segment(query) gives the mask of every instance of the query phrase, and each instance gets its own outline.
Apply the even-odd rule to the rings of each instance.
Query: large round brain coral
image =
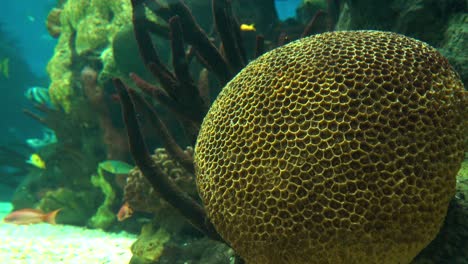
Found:
[[[374,31],[330,32],[302,39],[269,52],[249,64],[223,89],[204,120],[195,149],[197,184],[210,219],[221,236],[250,264],[323,263],[408,263],[435,237],[445,217],[449,201],[455,192],[455,176],[463,158],[464,127],[466,118],[466,96],[461,82],[446,60],[433,48],[424,43],[398,34]]]

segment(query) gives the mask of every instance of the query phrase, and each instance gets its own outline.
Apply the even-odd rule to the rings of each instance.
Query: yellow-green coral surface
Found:
[[[394,33],[374,31],[342,31],[321,34],[298,40],[269,52],[252,62],[227,84],[213,104],[203,122],[195,150],[197,185],[209,217],[220,235],[250,264],[350,264],[398,264],[409,263],[436,235],[442,225],[449,203],[455,192],[456,175],[464,156],[464,143],[467,113],[466,93],[458,76],[440,53],[425,43]]]
[[[80,69],[73,69],[72,60],[75,64],[80,58],[85,57],[89,54],[97,54],[102,57],[102,61],[104,70],[113,68],[113,57],[109,56],[110,44],[115,34],[123,27],[131,22],[131,8],[129,0],[68,0],[63,6],[63,10],[60,17],[62,27],[60,36],[53,56],[49,62],[47,68],[51,81],[49,92],[53,103],[58,106],[64,109],[67,113],[71,111],[71,103],[74,93],[76,78],[79,74]]]

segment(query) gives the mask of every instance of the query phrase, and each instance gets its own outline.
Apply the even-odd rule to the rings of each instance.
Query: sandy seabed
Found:
[[[13,264],[79,264],[87,263],[92,264],[102,264],[106,263],[119,264],[127,264],[132,256],[130,247],[136,239],[135,235],[123,232],[119,233],[108,233],[100,230],[88,229],[80,227],[63,225],[38,224],[30,225],[20,225],[8,224],[0,221],[0,263]],[[2,219],[11,211],[11,205],[0,202],[0,219]]]

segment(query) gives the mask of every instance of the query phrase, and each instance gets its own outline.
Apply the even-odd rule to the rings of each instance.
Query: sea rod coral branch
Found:
[[[123,118],[126,125],[129,141],[130,151],[137,165],[156,191],[158,191],[164,199],[180,212],[192,225],[214,240],[223,241],[217,233],[208,219],[203,208],[193,199],[185,193],[176,185],[171,181],[167,177],[153,161],[144,141],[139,127],[133,102],[128,92],[128,88],[118,79],[114,79],[114,84],[120,97],[123,113]]]
[[[204,31],[195,20],[188,7],[180,1],[172,1],[166,6],[159,5],[156,1],[154,6],[150,6],[149,3],[144,3],[154,14],[162,18],[168,22],[170,18],[179,15],[181,24],[183,36],[186,42],[194,47],[199,57],[203,62],[203,64],[209,65],[209,70],[212,71],[219,81],[221,86],[225,85],[234,75],[235,73],[231,72],[226,61]],[[140,1],[138,0],[133,0],[132,3],[134,10]]]
[[[218,32],[222,42],[225,53],[225,55],[229,65],[234,72],[238,72],[245,67],[247,61],[245,51],[243,50],[242,41],[240,34],[240,28],[237,22],[232,14],[232,10],[227,0],[214,0],[212,2],[212,6],[216,29]]]
[[[175,74],[178,82],[175,88],[175,92],[177,100],[183,106],[181,109],[186,117],[194,122],[199,126],[208,109],[208,105],[202,98],[190,74],[183,44],[184,42],[180,20],[178,16],[170,18],[169,22],[171,37],[172,62]]]
[[[153,128],[157,136],[162,139],[165,148],[171,157],[181,164],[184,169],[193,174],[194,173],[193,158],[182,150],[170,133],[164,123],[153,109],[146,100],[132,89],[128,89],[128,92],[134,103],[137,112],[149,117],[149,122],[151,122]]]

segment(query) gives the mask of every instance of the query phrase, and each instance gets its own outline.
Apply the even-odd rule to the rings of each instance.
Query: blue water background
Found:
[[[57,0],[33,0],[11,1],[4,0],[2,3],[2,8],[0,12],[0,22],[17,42],[18,47],[30,66],[32,71],[38,76],[43,76],[47,75],[45,66],[52,55],[56,40],[49,35],[46,28],[45,23],[48,13],[51,9],[56,4]]]
[[[56,41],[48,34],[45,23],[49,10],[56,4],[56,0],[24,0],[22,1],[2,1],[2,8],[0,11],[0,23],[3,29],[12,41],[9,45],[14,52],[9,52],[10,67],[9,76],[5,81],[5,77],[0,84],[2,96],[0,96],[0,109],[2,114],[0,126],[0,144],[10,143],[16,141],[24,141],[24,139],[35,135],[40,136],[40,127],[37,122],[28,117],[22,113],[22,108],[27,108],[33,105],[23,97],[24,92],[30,86],[48,86],[48,79],[46,70],[46,66],[48,61],[52,55]],[[18,65],[17,61],[25,61],[30,70],[14,68]]]
[[[20,152],[20,145],[25,143],[26,138],[37,137],[42,137],[42,127],[39,122],[25,115],[22,110],[26,108],[32,109],[32,103],[27,100],[23,94],[30,86],[48,86],[49,82],[46,70],[46,65],[52,54],[57,41],[48,35],[45,23],[49,10],[56,4],[56,0],[24,0],[20,1],[2,0],[0,12],[0,27],[3,32],[0,41],[0,61],[9,60],[9,76],[0,76],[0,146],[5,146]],[[0,167],[0,200],[9,200],[14,189],[14,182],[19,183],[22,177],[11,175],[12,168],[8,166],[9,156],[2,155]]]
[[[295,17],[296,13],[296,9],[302,1],[303,0],[275,0],[275,5],[277,10],[278,16],[280,20],[286,20],[286,19]]]

